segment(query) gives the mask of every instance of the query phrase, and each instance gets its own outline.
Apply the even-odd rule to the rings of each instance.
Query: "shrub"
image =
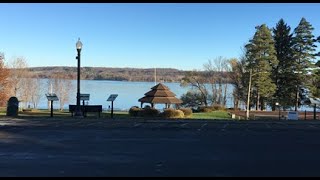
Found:
[[[223,106],[218,104],[216,104],[212,106],[212,110],[217,111],[223,111],[227,109]]]
[[[184,116],[184,115],[183,111],[179,110],[171,109],[173,108],[167,108],[169,109],[165,109],[163,113],[161,113],[161,116],[165,118],[183,118]]]
[[[129,115],[132,116],[137,117],[138,116],[140,111],[141,111],[141,108],[137,107],[138,106],[134,106],[130,108],[129,111]]]
[[[207,106],[209,107],[202,106],[198,108],[198,111],[201,112],[212,112],[212,107]]]
[[[174,113],[174,118],[183,118],[185,116],[183,111],[179,110],[175,110]]]
[[[152,108],[145,108],[147,109],[142,109],[139,114],[140,116],[147,117],[155,117],[159,115],[160,113],[160,111],[156,109]]]
[[[190,108],[182,108],[178,109],[181,110],[184,114],[185,117],[189,117],[192,116],[192,109]]]

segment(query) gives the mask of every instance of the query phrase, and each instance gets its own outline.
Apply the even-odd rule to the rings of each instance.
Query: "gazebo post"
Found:
[[[151,107],[154,108],[154,103],[151,103]]]
[[[143,106],[143,102],[141,102],[141,109]]]

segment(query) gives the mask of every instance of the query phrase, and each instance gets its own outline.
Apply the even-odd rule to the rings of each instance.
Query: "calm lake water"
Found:
[[[140,102],[137,102],[139,98],[143,97],[146,92],[150,91],[153,86],[155,86],[155,82],[136,82],[118,81],[96,80],[81,80],[80,85],[80,94],[90,94],[90,99],[88,104],[95,105],[102,105],[104,109],[108,109],[109,104],[111,107],[111,102],[106,101],[110,94],[118,94],[118,96],[114,102],[114,108],[118,110],[128,110],[131,106],[136,106],[140,107]],[[191,87],[181,87],[179,83],[162,83],[165,85],[174,93],[175,93],[177,98],[180,98],[182,94],[186,93]],[[44,109],[48,108],[47,100],[45,94],[48,90],[47,79],[41,79],[41,84],[43,91],[43,95],[40,100],[38,107],[40,109]],[[76,104],[76,95],[77,87],[76,80],[72,80],[73,87],[71,90],[70,99],[69,103],[65,104],[64,108],[67,109],[69,104]],[[233,88],[230,84],[228,90],[227,107],[233,107],[233,101],[231,95]],[[156,104],[156,108],[160,109],[164,108],[164,105]],[[54,109],[58,109],[59,105],[58,102],[54,102]],[[146,103],[143,105],[151,105]]]

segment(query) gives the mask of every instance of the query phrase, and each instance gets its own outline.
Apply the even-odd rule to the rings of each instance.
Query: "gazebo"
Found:
[[[167,108],[170,108],[170,105],[173,104],[181,104],[182,102],[181,100],[175,97],[177,95],[170,91],[168,87],[161,83],[160,83],[150,89],[152,90],[144,94],[145,96],[139,99],[138,101],[141,102],[141,109],[143,105],[143,103],[150,103],[152,108],[154,107],[154,104],[165,104],[166,109]]]

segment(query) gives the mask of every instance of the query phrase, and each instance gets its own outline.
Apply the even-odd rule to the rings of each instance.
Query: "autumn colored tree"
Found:
[[[6,106],[7,101],[9,98],[10,94],[8,92],[9,89],[11,84],[9,79],[10,71],[5,65],[4,62],[5,58],[3,53],[0,53],[0,106]]]

